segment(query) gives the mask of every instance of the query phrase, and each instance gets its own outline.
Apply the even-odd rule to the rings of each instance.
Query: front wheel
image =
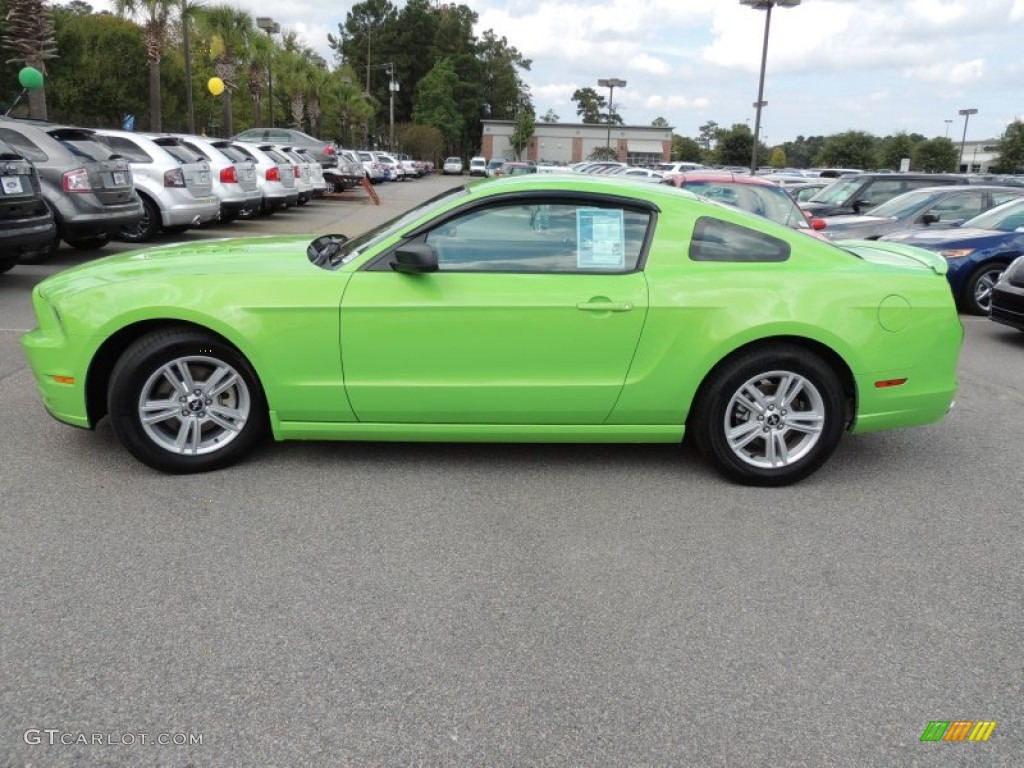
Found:
[[[169,473],[202,472],[226,467],[247,454],[267,430],[267,409],[260,383],[248,362],[236,349],[216,337],[197,330],[175,328],[152,333],[138,339],[125,350],[113,369],[108,392],[108,407],[115,433],[131,454],[150,467]]]
[[[825,462],[837,446],[845,426],[845,399],[842,384],[835,372],[821,359],[802,349],[786,346],[774,346],[749,351],[728,361],[713,372],[695,401],[691,424],[699,452],[726,477],[745,485],[784,486],[806,478]]]
[[[991,309],[992,291],[1001,274],[1007,267],[1006,263],[997,262],[982,265],[973,272],[966,282],[961,303],[964,311],[976,315],[988,315]]]

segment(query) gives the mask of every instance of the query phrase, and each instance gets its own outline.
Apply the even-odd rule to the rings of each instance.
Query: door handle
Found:
[[[622,312],[631,311],[633,307],[632,303],[628,302],[594,301],[588,302],[580,302],[575,305],[577,309],[586,311],[609,312]]]

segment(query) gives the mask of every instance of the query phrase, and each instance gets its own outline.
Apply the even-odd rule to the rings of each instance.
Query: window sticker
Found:
[[[624,229],[624,218],[622,209],[582,208],[576,212],[577,240],[577,267],[581,269],[625,269]]]

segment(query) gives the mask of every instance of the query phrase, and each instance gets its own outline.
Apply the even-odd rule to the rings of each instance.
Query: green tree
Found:
[[[703,153],[701,145],[692,138],[682,136],[677,134],[673,134],[671,155],[673,159],[678,161],[703,162]]]
[[[510,141],[517,160],[521,160],[523,151],[529,144],[530,140],[533,136],[536,128],[536,120],[533,106],[528,99],[523,98],[523,103],[516,117],[514,129]]]
[[[143,30],[134,22],[109,14],[83,14],[58,8],[55,12],[56,39],[63,56],[50,63],[51,81],[48,87],[53,114],[62,122],[97,127],[120,128],[124,114],[144,115],[147,109],[148,70],[142,67],[125,67],[124,61],[144,61],[146,53]],[[118,56],[102,55],[106,51],[118,51]]]
[[[519,76],[518,70],[528,71],[532,61],[523,57],[515,47],[509,45],[505,37],[499,37],[491,30],[486,30],[477,46],[476,56],[481,66],[481,80],[484,109],[484,114],[491,119],[507,120],[515,118],[521,98],[521,93],[526,89],[526,85]]]
[[[754,139],[750,127],[744,123],[737,123],[727,130],[718,129],[716,147],[714,151],[714,159],[716,163],[724,165],[743,166],[749,166],[752,153]]]
[[[997,145],[998,158],[996,164],[1001,172],[1013,174],[1021,171],[1024,167],[1024,122],[1018,119],[1011,123],[1004,132]]]
[[[556,113],[555,113],[553,109],[549,108],[544,115],[543,115],[538,119],[544,123],[556,123],[560,120],[560,116]]]
[[[699,127],[699,133],[697,141],[705,153],[710,153],[715,147],[721,130],[718,124],[714,121],[709,121]]]
[[[824,146],[825,138],[821,136],[805,137],[799,134],[795,141],[785,142],[780,146],[786,154],[788,162],[791,166],[799,168],[807,168],[812,167]]]
[[[445,147],[445,141],[440,132],[433,126],[408,123],[396,126],[396,140],[403,151],[414,157],[433,161],[436,165],[443,162],[443,154]]]
[[[414,111],[414,120],[417,124],[434,126],[439,132],[449,146],[457,142],[461,134],[463,119],[453,95],[458,79],[451,59],[446,57],[440,60],[419,83],[419,99]]]
[[[224,82],[225,89],[222,95],[222,127],[223,135],[230,136],[234,133],[233,124],[232,93],[238,86],[238,68],[247,58],[250,38],[257,34],[251,15],[230,5],[217,5],[202,9],[201,22],[211,35],[210,50],[217,76]]]
[[[670,124],[666,118],[659,116],[654,119],[651,124],[654,127],[665,128],[669,128]]]
[[[154,132],[162,132],[162,114],[161,61],[166,43],[172,5],[171,0],[114,0],[115,11],[123,18],[142,19],[146,49],[146,57],[149,73],[149,108],[150,130]]]
[[[958,164],[958,149],[949,138],[939,137],[934,139],[922,141],[915,145],[912,161],[913,167],[923,172],[955,172]]]
[[[32,67],[47,75],[47,62],[57,57],[53,9],[43,0],[7,0],[7,11],[5,19],[5,32],[2,38],[4,48],[14,54],[5,63]],[[47,120],[46,87],[45,82],[43,87],[29,91],[30,117]]]
[[[584,124],[595,124],[603,122],[602,111],[608,102],[594,89],[590,87],[584,87],[576,90],[570,99],[577,104],[576,111]]]
[[[769,163],[773,168],[780,169],[785,168],[787,164],[787,159],[785,151],[781,146],[776,146],[771,151]]]
[[[903,159],[913,159],[916,142],[909,134],[903,132],[883,138],[880,144],[879,158],[881,162],[879,167],[894,170],[899,170]]]
[[[837,167],[866,169],[878,167],[878,160],[875,137],[864,131],[847,131],[827,138],[821,151],[815,161],[819,165]]]

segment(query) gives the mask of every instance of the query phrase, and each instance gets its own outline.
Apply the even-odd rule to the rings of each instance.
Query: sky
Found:
[[[965,125],[960,109],[978,109],[967,124],[968,141],[999,137],[1010,122],[1024,114],[1024,0],[804,0],[796,8],[776,8],[771,15],[761,139],[770,146],[805,136],[860,130],[881,136],[902,132],[961,139]],[[683,136],[697,137],[700,126],[711,120],[724,127],[747,122],[753,129],[766,13],[728,0],[464,0],[479,16],[477,35],[491,28],[533,62],[524,74],[538,117],[551,109],[565,122],[578,121],[571,95],[579,87],[591,86],[607,97],[609,91],[597,87],[600,77],[627,80],[627,87],[615,89],[614,104],[626,124],[647,125],[662,116]],[[335,33],[354,3],[341,0],[225,0],[256,15],[269,15],[332,62],[326,34]],[[109,4],[102,0],[92,3],[98,10]]]

